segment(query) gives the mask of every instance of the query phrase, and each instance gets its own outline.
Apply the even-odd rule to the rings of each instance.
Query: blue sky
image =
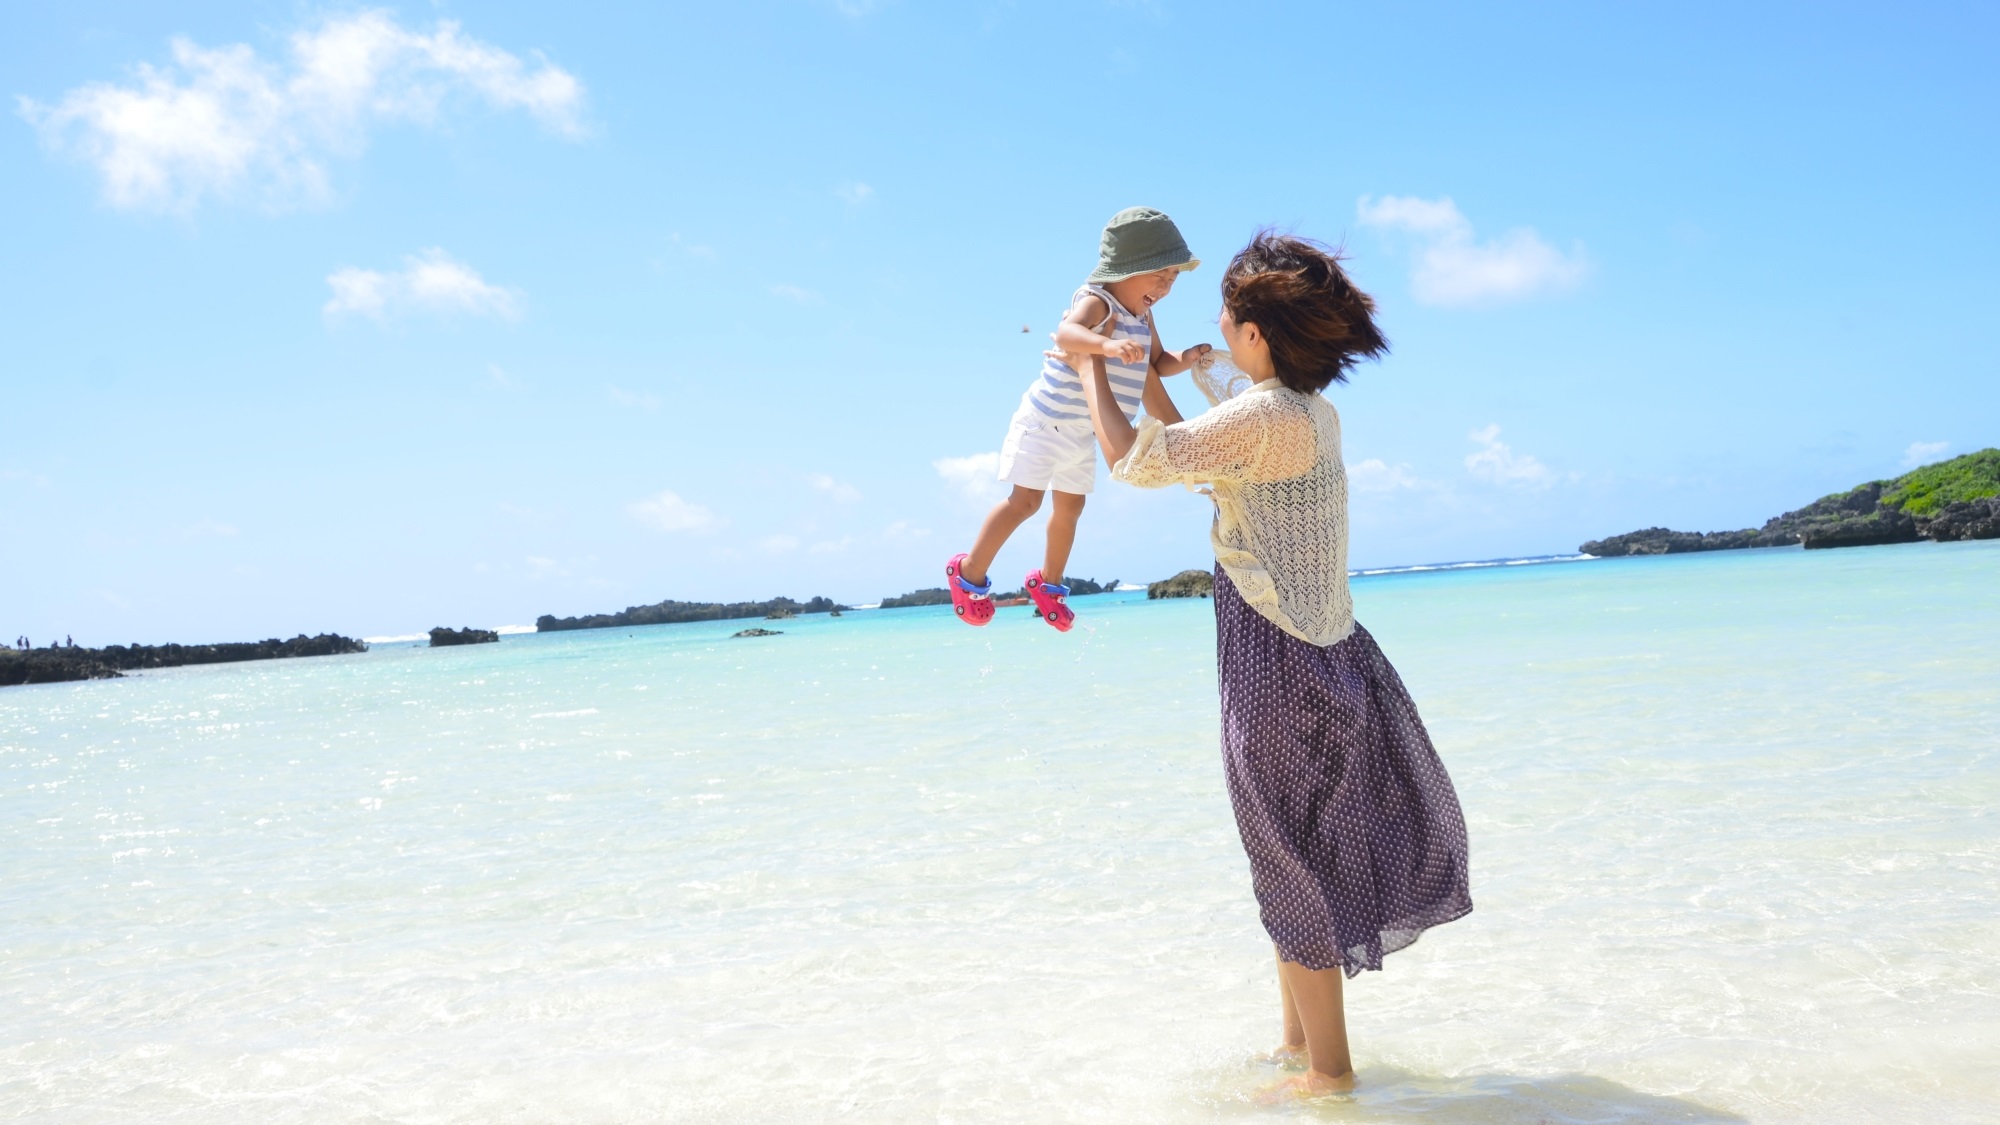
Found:
[[[2000,444],[1995,332],[1996,11],[1987,5],[1548,4],[1544,6],[810,3],[696,6],[100,4],[15,7],[0,46],[10,112],[0,120],[0,335],[0,631],[98,644],[505,624],[660,600],[826,595],[856,603],[935,583],[993,495],[982,473],[1107,216],[1134,203],[1167,209],[1206,262],[1158,310],[1170,346],[1213,339],[1219,266],[1261,224],[1346,244],[1356,279],[1377,295],[1394,354],[1336,390],[1354,479],[1352,559],[1361,566],[1546,553],[1638,526],[1737,528],[1917,460]],[[1099,477],[1071,573],[1143,581],[1207,563],[1205,500],[1183,493],[1139,493]],[[999,560],[1003,576],[1039,562],[1039,528],[1025,529]]]

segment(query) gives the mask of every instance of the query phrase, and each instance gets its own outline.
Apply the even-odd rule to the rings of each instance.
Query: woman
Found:
[[[1383,955],[1411,944],[1427,929],[1469,913],[1466,827],[1451,782],[1399,677],[1367,631],[1355,622],[1347,579],[1346,485],[1337,412],[1320,393],[1362,358],[1378,358],[1388,347],[1372,320],[1373,301],[1350,283],[1333,252],[1306,240],[1264,232],[1234,257],[1223,280],[1220,328],[1235,364],[1257,382],[1250,389],[1191,421],[1146,417],[1135,430],[1118,406],[1101,367],[1084,384],[1093,424],[1114,478],[1143,487],[1206,482],[1213,491],[1218,666],[1225,776],[1264,923],[1277,951],[1284,1034],[1279,1057],[1308,1064],[1288,1085],[1307,1094],[1351,1089],[1354,1081],[1344,1022],[1342,976],[1380,968]]]

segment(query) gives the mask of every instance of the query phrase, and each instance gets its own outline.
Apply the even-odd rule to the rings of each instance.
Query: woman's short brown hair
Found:
[[[1346,382],[1347,370],[1362,359],[1376,359],[1388,351],[1388,343],[1373,321],[1374,303],[1368,295],[1355,287],[1340,266],[1340,253],[1313,241],[1265,230],[1233,257],[1220,284],[1223,305],[1237,324],[1255,323],[1268,342],[1276,375],[1288,388],[1303,393],[1317,393],[1336,381]]]

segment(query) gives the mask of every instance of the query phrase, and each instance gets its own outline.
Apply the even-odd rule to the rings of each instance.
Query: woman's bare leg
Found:
[[[1015,485],[1009,497],[989,511],[960,575],[976,586],[987,582],[989,568],[997,553],[1016,529],[1039,509],[1044,494],[1040,491]]]
[[[1284,1064],[1304,1065],[1307,1060],[1307,1044],[1304,1027],[1287,976],[1283,970],[1283,959],[1281,954],[1277,954],[1278,970],[1278,985],[1281,997],[1282,1035],[1281,1044],[1272,1053],[1271,1060]]]
[[[1352,1089],[1354,1081],[1344,1015],[1343,977],[1341,969],[1310,970],[1280,958],[1279,969],[1285,988],[1297,1011],[1310,1063],[1307,1073],[1295,1081],[1299,1090],[1306,1093],[1326,1093]]]
[[[1059,585],[1063,584],[1068,559],[1073,547],[1077,523],[1087,500],[1084,495],[1052,490],[1053,508],[1048,523],[1043,578],[1043,582]]]

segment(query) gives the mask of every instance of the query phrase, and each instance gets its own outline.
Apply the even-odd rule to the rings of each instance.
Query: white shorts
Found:
[[[1052,489],[1085,496],[1094,490],[1097,450],[1094,432],[1088,420],[1060,421],[1050,418],[1025,399],[1012,420],[999,456],[998,480],[1039,491]]]

